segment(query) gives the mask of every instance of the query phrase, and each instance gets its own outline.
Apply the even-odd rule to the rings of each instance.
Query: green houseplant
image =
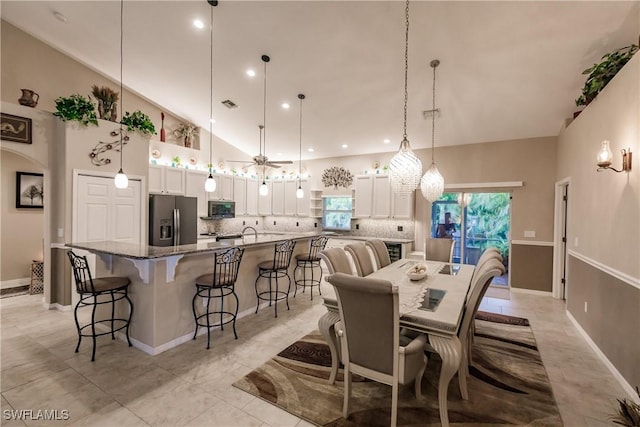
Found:
[[[73,94],[68,97],[60,97],[55,100],[56,111],[52,114],[64,121],[76,121],[85,126],[91,124],[98,126],[95,106],[90,100],[79,94]]]
[[[127,126],[127,131],[137,131],[144,136],[148,136],[155,135],[156,133],[155,127],[149,116],[143,113],[139,110],[137,110],[132,113],[126,112],[120,123]]]
[[[582,90],[582,95],[575,100],[577,106],[588,105],[611,80],[638,50],[638,45],[630,45],[611,52],[604,55],[601,62],[590,67],[582,72],[583,75],[589,75]]]

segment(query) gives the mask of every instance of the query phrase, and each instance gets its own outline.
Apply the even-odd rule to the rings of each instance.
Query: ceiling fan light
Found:
[[[435,163],[432,163],[431,165],[425,173],[420,182],[421,193],[426,200],[430,202],[433,202],[439,199],[442,195],[444,191],[444,178],[440,173]]]
[[[210,193],[215,191],[217,186],[216,182],[211,173],[210,173],[208,177],[205,182],[205,191]]]
[[[422,166],[421,162],[411,149],[409,142],[405,137],[401,143],[399,151],[394,155],[389,164],[389,178],[391,187],[394,193],[403,196],[408,196],[418,187],[422,173]]]

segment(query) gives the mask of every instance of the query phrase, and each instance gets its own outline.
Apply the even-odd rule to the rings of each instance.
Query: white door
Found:
[[[142,213],[141,200],[141,182],[137,180],[129,180],[129,186],[124,189],[117,189],[113,183],[113,178],[79,175],[77,182],[76,194],[77,200],[75,219],[76,226],[72,241],[77,242],[108,241],[118,241],[136,243],[141,243],[141,217]]]

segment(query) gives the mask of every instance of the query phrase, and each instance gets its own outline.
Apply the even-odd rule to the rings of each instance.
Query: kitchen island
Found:
[[[103,263],[102,268],[107,270],[109,275],[128,277],[131,281],[129,294],[134,306],[130,329],[130,335],[133,345],[151,355],[158,354],[192,339],[195,326],[192,308],[192,300],[195,293],[195,278],[213,271],[213,253],[233,247],[245,248],[235,288],[239,299],[238,318],[254,313],[258,303],[255,291],[255,281],[258,274],[257,264],[273,257],[274,242],[287,239],[296,240],[294,255],[308,251],[309,239],[320,234],[316,232],[303,233],[274,233],[245,235],[241,238],[217,241],[213,239],[201,239],[196,244],[162,247],[110,241],[79,243],[68,243],[68,247],[87,251],[97,255]],[[293,281],[293,268],[296,263],[292,261],[289,273]],[[282,280],[280,284],[286,286],[286,280]]]

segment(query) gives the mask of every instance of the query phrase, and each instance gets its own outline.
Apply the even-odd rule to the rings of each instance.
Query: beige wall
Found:
[[[30,277],[30,267],[32,260],[43,260],[44,213],[43,209],[19,209],[15,208],[16,186],[16,171],[39,173],[43,173],[42,166],[22,156],[2,149],[0,165],[1,198],[0,213],[1,223],[0,232],[2,236],[0,263],[0,281],[4,281]],[[49,201],[45,194],[45,200]]]
[[[590,105],[559,135],[557,180],[569,178],[568,248],[570,252],[567,285],[569,311],[595,343],[633,387],[638,385],[640,352],[637,341],[639,327],[640,299],[640,171],[637,154],[640,150],[640,55],[635,55]],[[620,149],[629,148],[637,155],[631,173],[596,172],[596,156],[602,139],[610,140],[614,159],[613,166],[619,169],[621,165]],[[586,302],[589,310],[583,310]]]

